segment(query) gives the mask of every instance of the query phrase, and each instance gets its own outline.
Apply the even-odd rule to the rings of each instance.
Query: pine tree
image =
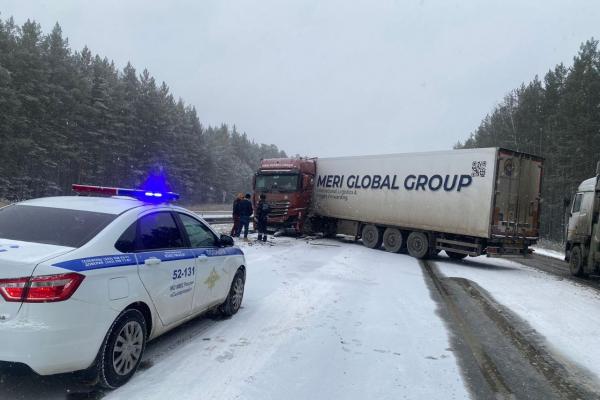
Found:
[[[481,124],[464,143],[457,143],[456,148],[499,146],[536,154],[545,157],[542,198],[541,233],[543,237],[559,241],[564,239],[565,199],[570,198],[581,181],[592,175],[600,155],[600,74],[600,54],[597,41],[592,39],[582,44],[578,54],[574,57],[572,66],[567,68],[561,63],[546,74],[542,83],[536,76],[530,83],[510,92],[492,112],[482,120]]]
[[[43,35],[39,24],[29,20],[19,28],[12,19],[0,22],[0,150],[3,156],[0,166],[0,197],[15,200],[39,196],[69,193],[71,184],[76,182],[127,187],[141,185],[150,172],[168,175],[173,190],[179,191],[187,202],[221,201],[223,192],[230,198],[237,192],[250,189],[252,176],[262,158],[286,155],[274,145],[259,145],[249,140],[245,134],[240,134],[235,126],[231,129],[226,125],[204,128],[200,122],[195,108],[174,97],[166,83],[158,85],[146,68],[140,75],[129,62],[121,72],[108,58],[95,55],[85,46],[80,52],[72,52],[57,23],[48,35]]]

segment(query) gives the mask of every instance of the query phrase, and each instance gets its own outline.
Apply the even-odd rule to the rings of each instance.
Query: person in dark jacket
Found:
[[[240,201],[238,206],[240,218],[240,234],[243,227],[244,231],[244,239],[247,240],[250,218],[253,213],[253,207],[250,200],[251,196],[248,192],[244,199]]]
[[[240,203],[243,199],[244,198],[242,193],[238,193],[233,203],[232,213],[233,221],[233,226],[231,232],[231,236],[235,237],[239,237],[240,235],[241,227],[240,222],[239,205]]]
[[[258,239],[260,241],[267,242],[267,217],[271,210],[269,205],[266,201],[266,196],[261,193],[259,202],[257,203],[256,212],[255,214],[257,219]]]

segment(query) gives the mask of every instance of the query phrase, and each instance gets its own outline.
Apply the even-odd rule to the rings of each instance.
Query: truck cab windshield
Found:
[[[299,174],[262,174],[256,176],[255,190],[262,192],[292,192],[298,190]]]

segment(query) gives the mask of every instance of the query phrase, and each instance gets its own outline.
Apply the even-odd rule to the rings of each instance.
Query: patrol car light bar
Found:
[[[180,198],[179,194],[171,192],[159,192],[140,189],[132,189],[96,186],[73,184],[72,186],[72,190],[80,194],[98,194],[112,196],[129,196],[144,201],[156,201],[158,200],[163,201],[176,200]]]

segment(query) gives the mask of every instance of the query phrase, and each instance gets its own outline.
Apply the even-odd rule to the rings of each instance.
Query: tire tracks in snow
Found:
[[[420,263],[433,295],[440,307],[440,313],[449,326],[453,336],[452,341],[467,382],[475,398],[510,399],[532,398],[537,399],[562,399],[571,400],[597,399],[600,393],[598,385],[587,371],[565,360],[561,360],[547,349],[543,338],[525,322],[497,302],[474,282],[461,278],[447,278],[440,274],[433,262],[422,260]]]
[[[516,258],[514,261],[525,266],[539,270],[557,277],[560,280],[566,280],[571,281],[579,285],[593,289],[600,292],[600,276],[578,277],[572,276],[569,270],[569,266],[566,261],[538,254],[534,254],[530,257],[524,258]]]
[[[421,260],[419,263],[423,269],[429,284],[435,288],[437,295],[437,301],[442,303],[446,309],[446,315],[442,315],[453,328],[454,333],[459,335],[463,339],[482,375],[497,399],[516,399],[494,364],[478,339],[475,333],[466,322],[463,317],[463,312],[453,300],[450,294],[428,261]],[[476,388],[472,387],[478,395],[477,397],[481,396],[481,387]],[[466,380],[472,383],[472,378]],[[456,347],[464,347],[460,345]]]

